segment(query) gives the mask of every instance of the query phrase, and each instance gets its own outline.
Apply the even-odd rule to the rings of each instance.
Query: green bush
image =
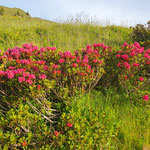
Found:
[[[150,30],[148,30],[145,26],[141,24],[137,24],[136,27],[133,27],[133,30],[131,34],[131,38],[133,42],[135,41],[139,42],[141,46],[142,46],[146,49],[150,48]]]
[[[54,141],[56,145],[56,149],[93,149],[97,150],[102,149],[117,149],[116,145],[117,143],[117,139],[119,128],[119,124],[116,123],[112,124],[110,120],[112,119],[107,116],[105,112],[100,113],[93,109],[90,105],[86,105],[86,99],[82,98],[81,100],[78,99],[72,103],[72,108],[68,110],[68,113],[64,112],[60,120],[54,133],[55,133]],[[86,107],[86,109],[82,108]]]

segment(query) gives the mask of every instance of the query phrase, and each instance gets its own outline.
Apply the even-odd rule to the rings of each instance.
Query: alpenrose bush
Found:
[[[135,96],[143,98],[146,102],[147,101],[149,100],[150,90],[150,73],[149,75],[150,69],[149,71],[150,65],[150,49],[146,50],[144,50],[144,47],[141,47],[138,42],[133,43],[135,44],[129,45],[128,43],[124,43],[121,48],[121,50],[117,51],[117,53],[116,57],[118,58],[118,62],[117,66],[119,70],[119,80],[121,84],[125,89],[129,96],[133,95],[135,98]]]
[[[39,130],[31,127],[34,126],[38,126],[42,129],[43,127],[41,122],[43,122],[47,125],[45,130],[47,131],[47,127],[51,131],[52,124],[56,122],[61,112],[53,108],[58,103],[62,103],[65,101],[69,102],[71,99],[71,97],[77,96],[83,93],[91,90],[96,84],[103,74],[104,72],[103,65],[104,67],[104,61],[103,56],[107,54],[105,51],[107,52],[108,47],[103,44],[96,44],[97,49],[91,46],[87,46],[87,48],[80,51],[75,51],[74,55],[70,51],[60,52],[56,51],[55,47],[38,48],[38,47],[32,44],[25,44],[20,48],[16,47],[12,49],[10,48],[4,52],[0,52],[0,100],[1,98],[0,104],[1,120],[9,120],[5,124],[1,124],[3,141],[1,146],[13,149],[17,147],[22,147],[28,145],[29,149],[33,147],[33,143],[38,145],[37,134],[34,134],[40,131]],[[22,116],[19,117],[20,113],[19,109],[22,103],[30,107],[28,117],[23,121],[20,119]],[[31,140],[23,140],[28,137],[28,133],[33,133]],[[31,113],[38,115],[40,119],[34,120]],[[15,114],[14,118],[10,118],[10,113]],[[22,123],[25,122],[29,122],[30,119],[32,121],[28,124]],[[15,140],[12,143],[12,137]],[[23,143],[20,145],[21,141]],[[13,135],[11,136],[11,132]],[[25,116],[26,114],[22,115]]]
[[[84,110],[83,109],[85,108],[81,107],[81,106],[85,105],[86,99],[84,102],[84,98],[73,102],[73,104],[76,107],[72,107],[69,111],[69,113],[63,113],[61,117],[60,122],[58,122],[56,130],[54,131],[54,135],[53,137],[54,143],[53,147],[55,147],[55,149],[72,149],[70,150],[79,149],[87,149],[91,150],[108,149],[117,149],[116,144],[117,146],[118,139],[119,123],[111,123],[112,117],[108,117],[106,113],[104,112],[100,113],[98,112],[90,106],[88,105],[84,106],[88,109]]]

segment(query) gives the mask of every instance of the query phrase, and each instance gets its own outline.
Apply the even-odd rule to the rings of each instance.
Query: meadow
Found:
[[[0,149],[6,150],[11,149],[48,149],[60,149],[64,150],[73,149],[98,149],[103,150],[107,149],[122,150],[135,150],[150,149],[150,110],[148,98],[142,95],[149,96],[149,87],[147,79],[147,68],[144,68],[144,62],[148,57],[141,57],[150,52],[140,52],[135,59],[132,58],[130,63],[142,64],[140,74],[134,67],[128,72],[128,64],[123,65],[127,68],[117,70],[117,64],[122,63],[127,58],[123,58],[118,62],[115,51],[124,50],[124,55],[127,55],[132,47],[126,50],[133,42],[130,36],[132,29],[125,27],[110,25],[106,26],[91,24],[84,24],[81,22],[76,24],[66,23],[58,23],[52,22],[38,18],[3,15],[0,18],[0,58],[0,91],[1,89],[0,98],[2,101],[0,105]],[[21,62],[21,60],[30,59],[36,62],[30,61],[26,70],[32,75],[31,79],[35,82],[35,86],[29,86],[24,83],[24,78],[14,78],[9,76],[10,72],[7,74],[8,78],[4,77],[3,71],[12,70],[12,67],[22,68],[27,62]],[[96,78],[97,74],[101,77],[103,74],[109,73],[108,77],[101,78],[100,83],[99,78],[92,79],[91,74],[84,76],[80,82],[76,70],[81,72],[86,68],[79,62],[75,64],[72,56],[83,58],[83,62],[87,60],[85,56],[90,48],[93,49],[92,55],[88,55],[89,63],[94,71],[93,76]],[[18,51],[17,47],[21,47],[24,44],[23,49],[31,50],[33,45],[36,55],[24,52],[22,52],[21,59],[19,64],[15,57],[14,62],[9,59],[5,59],[3,52],[10,58],[13,54],[9,56],[8,52]],[[143,81],[143,75],[145,83],[139,82],[137,86],[132,85],[135,79],[132,79],[127,83],[123,76],[129,77],[132,72],[138,79]],[[33,76],[32,68],[34,64],[42,70]],[[61,72],[55,72],[54,68],[58,68],[53,64],[58,64],[59,71],[62,71],[64,76],[68,73],[68,79],[60,76]],[[108,83],[114,72],[115,76],[118,72],[117,82]],[[32,100],[38,95],[43,98],[40,102]],[[88,87],[95,83],[95,79],[98,81],[97,85],[88,91]],[[46,70],[43,65],[47,63],[53,67]],[[49,114],[56,117],[51,120],[54,124],[47,119]],[[96,48],[98,47],[100,55],[94,56]],[[66,63],[72,65],[70,71],[68,66],[64,64],[64,61],[69,61]],[[64,92],[61,88],[57,89],[57,85],[64,85]],[[92,47],[93,43],[103,43],[101,45]],[[38,54],[38,48],[45,47],[45,49],[39,49],[43,55]],[[55,46],[58,51],[65,55],[64,57],[59,53],[55,52]],[[75,52],[77,50],[78,54],[74,55],[67,51]],[[40,111],[36,114],[30,107]],[[79,86],[74,85],[74,80],[79,82]],[[38,75],[42,81],[34,80]],[[134,48],[141,49],[135,42]],[[2,91],[6,91],[9,96],[4,95]],[[134,92],[137,87],[139,88],[138,93]],[[34,43],[28,46],[26,43]],[[127,41],[129,45],[123,44]],[[47,76],[47,80],[43,81],[46,78],[44,74]],[[42,119],[42,114],[46,118]],[[65,69],[66,67],[69,71],[67,72]],[[61,94],[57,97],[57,93]],[[54,110],[54,114],[50,113]],[[105,51],[106,49],[106,53],[101,53]],[[47,48],[48,52],[45,52]],[[118,73],[121,70],[122,72]]]

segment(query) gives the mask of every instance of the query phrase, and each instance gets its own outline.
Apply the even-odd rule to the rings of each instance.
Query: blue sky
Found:
[[[59,20],[65,19],[70,16],[74,17],[84,12],[85,16],[88,16],[84,18],[93,18],[93,20],[97,20],[102,23],[105,24],[112,24],[128,26],[137,24],[138,23],[146,24],[149,19],[150,21],[150,0],[0,0],[0,5],[3,5],[9,7],[15,7],[20,8],[26,11],[29,11],[32,17],[38,17],[54,21]]]

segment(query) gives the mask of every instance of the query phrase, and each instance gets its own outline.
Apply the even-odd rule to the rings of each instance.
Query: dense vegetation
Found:
[[[0,17],[0,91],[0,149],[6,150],[9,149],[48,149],[67,149],[110,149],[139,150],[150,146],[150,103],[149,99],[150,95],[150,50],[142,47],[134,39],[137,32],[133,29],[123,27],[111,26],[102,27],[97,25],[77,23],[78,24],[62,23],[56,23],[37,18],[33,18],[19,10],[13,9],[14,14],[18,12],[25,15],[9,15],[9,10],[4,8]]]

